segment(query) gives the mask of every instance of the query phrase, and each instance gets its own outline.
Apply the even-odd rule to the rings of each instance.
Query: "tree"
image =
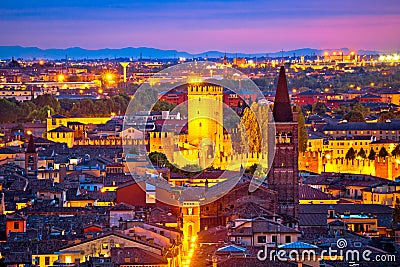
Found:
[[[245,173],[253,175],[258,167],[258,164],[254,164],[249,167],[245,169]]]
[[[370,110],[371,109],[367,108],[359,102],[357,102],[352,106],[352,110],[356,112],[360,112],[362,115],[364,117],[370,114]]]
[[[54,114],[54,112],[53,108],[47,105],[40,108],[41,109],[36,109],[29,113],[28,118],[31,120],[38,120],[42,121],[46,120],[46,119],[48,115],[49,110],[50,112],[50,114]]]
[[[391,155],[395,157],[400,156],[400,145],[397,145],[393,150],[391,153]]]
[[[349,111],[344,117],[344,119],[350,122],[365,122],[365,119],[362,113],[358,111]]]
[[[389,156],[389,154],[386,149],[385,147],[382,147],[379,152],[378,155],[379,157],[384,158],[388,156]]]
[[[303,114],[300,109],[300,111],[298,111],[298,148],[299,152],[305,152],[307,148],[308,134],[305,125],[305,119]]]
[[[17,115],[16,111],[17,107],[16,104],[6,99],[0,99],[0,122],[3,123],[15,121],[17,119]]]
[[[241,134],[242,139],[241,141],[242,145],[248,144],[249,146],[249,151],[252,152],[259,152],[259,150],[261,146],[260,133],[260,129],[256,116],[253,111],[253,110],[247,107],[246,107],[243,113],[243,114],[239,127]],[[246,141],[247,138],[247,143]]]
[[[33,110],[37,109],[36,105],[31,101],[25,101],[19,103],[18,112],[18,119],[19,121],[23,121],[27,119],[29,115]]]
[[[47,94],[43,95],[39,95],[35,100],[34,98],[33,103],[38,107],[36,108],[41,108],[45,106],[50,106],[56,113],[60,111],[60,105],[59,101],[52,95],[50,94]]]
[[[159,101],[157,102],[156,102],[152,109],[153,111],[157,112],[166,111],[170,111],[174,109],[177,105],[171,103],[167,101]]]
[[[395,114],[391,111],[385,111],[387,112],[382,112],[380,115],[379,119],[377,120],[380,122],[384,122],[389,119],[389,120],[395,118],[396,118],[396,114]]]
[[[371,160],[375,160],[376,154],[376,153],[371,147],[370,152],[368,156],[368,159]]]
[[[158,152],[150,152],[148,156],[153,165],[161,166],[162,165],[170,165],[170,162],[168,160],[166,155],[162,153]]]
[[[186,165],[181,169],[187,172],[196,173],[198,173],[202,171],[202,169],[199,165],[195,164],[190,164]]]
[[[155,89],[150,87],[146,88],[145,86],[150,86],[147,84],[142,85],[144,86],[141,90],[136,92],[133,99],[132,99],[127,112],[129,113],[134,112],[146,110],[151,110],[153,104],[157,102],[158,98],[158,91]]]
[[[265,105],[258,105],[257,103],[253,103],[250,108],[246,107],[244,111],[239,125],[239,129],[242,147],[241,152],[265,152],[267,151],[261,151],[263,148],[268,150],[268,134],[270,134],[271,127],[269,127],[272,117],[269,106]]]
[[[350,148],[347,152],[345,156],[345,159],[350,160],[354,160],[356,157],[356,152],[351,146]]]
[[[321,102],[317,102],[313,104],[312,108],[312,112],[315,114],[321,115],[325,114],[327,108],[325,104]]]
[[[302,105],[301,108],[301,112],[304,114],[308,114],[312,112],[312,105],[310,104],[306,104],[308,105]]]
[[[357,156],[363,159],[365,159],[367,156],[365,151],[362,147],[359,152],[358,151]]]

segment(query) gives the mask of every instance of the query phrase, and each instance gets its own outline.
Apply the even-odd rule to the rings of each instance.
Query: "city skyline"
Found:
[[[175,49],[192,53],[199,53],[209,50],[232,52],[263,53],[307,47],[322,49],[347,47],[351,49],[377,50],[384,52],[393,52],[400,47],[400,42],[397,37],[400,32],[396,26],[400,21],[400,5],[392,1],[380,1],[378,6],[376,1],[351,2],[341,1],[333,3],[325,2],[307,1],[299,3],[291,0],[280,3],[253,1],[249,4],[244,1],[219,1],[215,2],[205,1],[160,1],[127,3],[128,1],[113,2],[106,0],[99,2],[60,1],[56,3],[47,1],[35,2],[31,1],[20,3],[5,1],[0,9],[1,16],[0,27],[5,38],[0,41],[0,45],[36,46],[42,48],[63,48],[79,46],[88,49],[135,47],[147,46],[163,49]]]

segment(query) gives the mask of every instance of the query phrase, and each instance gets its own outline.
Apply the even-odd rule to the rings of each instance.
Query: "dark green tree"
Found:
[[[385,111],[387,112],[382,112],[380,115],[379,119],[377,120],[380,122],[385,122],[386,120],[396,118],[396,114],[391,111]]]
[[[46,105],[38,109],[33,110],[30,114],[29,112],[28,118],[31,120],[38,120],[43,121],[47,118],[49,110],[51,115],[55,114],[54,113],[54,111],[51,106]]]
[[[176,106],[176,105],[166,101],[159,101],[154,105],[152,110],[156,112],[166,111],[170,111],[174,109]]]
[[[369,160],[375,160],[376,154],[376,153],[371,147],[368,157]]]
[[[170,165],[170,162],[168,160],[166,155],[162,153],[158,152],[150,152],[148,156],[153,165],[158,166],[166,165]]]
[[[384,158],[388,156],[389,156],[389,154],[386,149],[385,147],[382,147],[379,152],[378,155],[379,157]]]
[[[391,153],[392,156],[396,157],[400,156],[400,145],[397,145],[393,150]]]
[[[359,102],[357,102],[353,105],[352,106],[352,110],[356,112],[360,112],[362,115],[364,117],[370,114],[370,109],[365,107],[364,105]]]
[[[362,113],[358,111],[349,111],[343,118],[349,122],[365,122],[365,119]]]
[[[56,113],[60,112],[60,103],[54,96],[49,94],[44,94],[46,95],[40,95],[36,98],[33,101],[37,108],[41,108],[45,106],[50,106]]]
[[[308,134],[305,125],[305,119],[303,114],[300,109],[300,111],[298,113],[298,148],[299,152],[305,152],[307,148]]]
[[[18,113],[17,110],[18,109],[16,104],[6,99],[2,98],[1,100],[0,98],[0,122],[3,123],[11,122],[16,121]]]
[[[254,174],[258,166],[257,164],[254,164],[249,167],[245,169],[245,173],[250,174]]]
[[[365,150],[362,148],[358,151],[357,156],[363,159],[365,159],[367,156]]]
[[[347,152],[345,156],[345,159],[350,160],[354,160],[356,157],[356,152],[351,146],[350,148]]]
[[[315,114],[321,115],[325,114],[325,113],[327,109],[325,104],[321,102],[315,102],[312,107],[312,112]]]

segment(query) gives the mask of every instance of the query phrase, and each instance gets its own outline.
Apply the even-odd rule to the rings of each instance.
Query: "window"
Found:
[[[291,243],[291,236],[285,236],[285,243]]]
[[[14,222],[14,229],[17,230],[19,229],[19,222]]]
[[[258,243],[266,243],[266,236],[258,236],[257,239]]]
[[[48,265],[50,265],[50,257],[46,256],[45,259],[45,263],[46,267]]]
[[[276,244],[277,244],[277,237],[278,236],[274,235],[272,237],[272,242]]]
[[[103,243],[102,245],[102,249],[108,249],[108,244],[107,243]]]

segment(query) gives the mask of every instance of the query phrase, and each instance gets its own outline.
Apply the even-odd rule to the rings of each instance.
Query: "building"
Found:
[[[228,237],[230,241],[236,244],[244,246],[260,247],[268,244],[272,247],[283,244],[297,241],[299,231],[292,228],[287,227],[283,225],[278,222],[270,220],[263,218],[255,218],[253,219],[238,219],[234,221],[234,225],[228,233]]]
[[[10,233],[22,233],[26,232],[26,217],[21,215],[17,213],[12,213],[14,214],[6,215],[6,233],[7,237]]]
[[[288,215],[294,218],[298,218],[299,188],[298,161],[298,132],[297,113],[292,111],[286,78],[285,68],[282,66],[280,69],[277,88],[273,110],[276,132],[276,145],[275,156],[268,177],[268,187],[278,192],[278,212],[282,214]]]
[[[199,157],[199,165],[202,167],[207,167],[214,161],[220,161],[220,155],[225,152],[223,145],[223,98],[223,87],[207,84],[188,84],[188,143],[193,146],[200,146]]]
[[[32,175],[35,176],[37,175],[38,167],[38,152],[37,152],[33,138],[33,135],[30,135],[28,145],[25,154],[25,169],[28,175]]]
[[[398,142],[400,141],[399,137],[400,135],[400,119],[393,119],[382,122],[375,122],[371,123],[363,122],[343,122],[335,124],[327,124],[323,129],[323,133],[334,138],[346,137],[357,136],[367,137],[371,138],[372,137],[377,140],[383,139],[387,139]]]

